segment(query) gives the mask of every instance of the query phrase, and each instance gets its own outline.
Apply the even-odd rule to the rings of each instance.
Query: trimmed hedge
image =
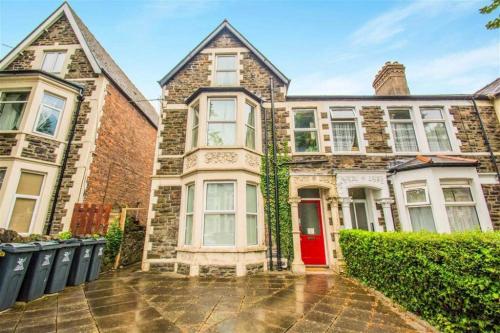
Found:
[[[423,232],[413,233],[380,233],[357,230],[342,230],[340,239],[340,243],[345,260],[347,273],[367,285],[380,291],[409,310],[419,315],[444,332],[500,332],[500,233],[495,232],[485,233],[474,232],[443,235]]]

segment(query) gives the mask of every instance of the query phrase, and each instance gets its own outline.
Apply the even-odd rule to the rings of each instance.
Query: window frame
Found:
[[[334,106],[329,108],[329,117],[331,138],[332,150],[333,154],[334,153],[346,154],[344,153],[353,154],[357,154],[362,153],[362,150],[360,136],[361,131],[359,127],[360,123],[357,111],[355,107],[340,107]],[[356,132],[355,140],[358,150],[335,150],[335,139],[333,131],[333,123],[354,123],[354,127]],[[334,118],[332,113],[336,111],[352,111],[352,117],[340,117]]]
[[[474,192],[470,184],[445,183],[440,185],[443,196],[444,207],[446,212],[446,216],[448,217],[447,221],[450,231],[452,228],[448,214],[447,207],[461,207],[465,206],[469,207],[473,207],[475,212],[479,229],[481,231],[483,230],[481,224],[480,218],[478,212],[477,201],[475,197]],[[471,201],[447,201],[443,191],[447,188],[464,188],[468,189],[471,197]]]
[[[5,180],[5,178],[7,174],[7,167],[2,166],[1,168],[0,166],[0,191],[2,190],[3,184]]]
[[[183,244],[185,245],[192,246],[193,244],[194,232],[193,234],[194,229],[195,217],[194,219],[195,211],[195,203],[196,189],[195,184],[196,183],[192,182],[185,185],[186,201],[185,209],[184,222],[184,231]],[[187,229],[187,222],[188,216],[192,216],[191,233],[191,239],[190,243],[186,243]],[[193,206],[192,212],[188,212],[189,200],[189,188],[192,187],[193,189],[193,202],[192,206]]]
[[[394,153],[399,154],[408,154],[413,155],[418,154],[421,149],[421,144],[419,139],[419,135],[416,126],[416,118],[412,107],[400,106],[402,107],[393,106],[395,107],[387,107],[387,117],[388,117],[390,137],[392,138],[392,148]],[[393,123],[411,123],[415,139],[416,147],[416,151],[399,151],[397,148],[396,139],[397,137],[393,128]],[[407,111],[411,119],[391,119],[391,111]]]
[[[419,106],[419,112],[422,123],[423,134],[425,138],[425,143],[426,141],[428,151],[431,153],[437,153],[444,152],[448,153],[454,151],[452,142],[450,136],[450,132],[447,120],[445,116],[444,108],[437,106]],[[446,131],[447,138],[449,146],[450,146],[449,150],[439,150],[433,151],[430,146],[429,141],[425,127],[426,123],[442,123]],[[426,110],[439,110],[441,117],[440,119],[433,118],[429,119],[425,119],[422,115],[422,111]]]
[[[427,184],[413,184],[403,185],[404,201],[405,208],[410,228],[414,232],[413,226],[409,209],[412,208],[421,208],[430,207],[431,211],[431,214],[433,218],[434,229],[437,231],[438,230],[436,221],[434,217],[434,209],[432,203],[431,203]],[[414,203],[408,203],[408,196],[407,192],[413,190],[417,190],[419,189],[423,189],[425,194],[425,201]]]
[[[303,155],[320,154],[322,152],[319,133],[319,126],[318,128],[319,123],[317,115],[317,108],[292,108],[292,124],[293,146],[292,144],[294,154],[305,154]],[[305,151],[301,152],[296,150],[296,132],[315,132],[316,136],[317,150],[315,151]],[[296,128],[295,119],[295,114],[298,112],[307,112],[309,111],[313,111],[315,126],[314,128]]]
[[[23,88],[19,89],[10,89],[0,90],[0,104],[24,104],[18,122],[17,126],[18,128],[17,129],[7,130],[1,130],[0,128],[0,132],[4,133],[11,132],[15,132],[20,131],[21,126],[26,110],[27,106],[30,101],[31,93],[31,89],[27,88]],[[26,100],[21,102],[22,101],[1,101],[2,96],[6,93],[24,93],[26,92],[28,94]]]
[[[52,138],[56,138],[58,134],[61,120],[63,116],[64,111],[66,107],[67,99],[63,97],[53,93],[47,91],[43,91],[42,98],[39,105],[37,115],[33,127],[33,133],[44,136]],[[54,111],[59,112],[57,122],[54,130],[54,134],[50,134],[41,132],[36,130],[44,106]],[[49,105],[43,104],[43,97],[46,95],[50,95],[54,97],[58,98],[64,101],[63,107],[60,110]]]
[[[258,215],[259,211],[258,190],[258,185],[252,182],[246,182],[245,185],[245,195],[246,196],[248,192],[246,190],[248,186],[251,186],[255,188],[255,193],[256,211],[254,212],[249,212],[246,203],[247,199],[245,196],[245,200],[246,198],[245,205],[245,227],[248,228],[248,215],[255,216],[255,221],[256,223],[255,228],[256,236],[256,240],[255,244],[249,244],[248,241],[248,235],[247,233],[246,240],[246,246],[258,246],[259,244],[259,219]]]
[[[213,97],[208,97],[207,101],[206,120],[206,142],[205,140],[206,147],[234,147],[238,145],[238,140],[237,136],[238,128],[238,96],[218,97]],[[231,144],[215,145],[209,145],[209,128],[211,123],[222,124],[234,124],[234,138],[235,142]],[[230,100],[234,101],[234,107],[233,120],[227,121],[229,120],[210,120],[210,104],[212,100]]]
[[[237,224],[238,226],[237,213],[238,209],[237,204],[237,180],[208,180],[204,182],[203,189],[204,193],[203,198],[203,218],[201,234],[201,241],[202,247],[213,248],[232,248],[236,247],[237,239]],[[206,215],[234,215],[234,243],[231,245],[209,245],[205,244],[205,219]],[[209,184],[233,184],[233,210],[226,210],[208,211],[206,207],[207,201],[207,193]]]
[[[29,170],[21,169],[18,176],[16,188],[9,211],[6,227],[8,229],[10,228],[12,216],[14,212],[15,205],[18,198],[20,199],[35,200],[35,204],[32,215],[28,232],[19,232],[19,234],[24,235],[33,233],[34,225],[34,221],[36,221],[37,216],[39,212],[40,199],[42,195],[45,184],[47,180],[47,176],[45,173]],[[37,196],[33,195],[19,194],[17,192],[17,188],[21,179],[23,173],[39,175],[43,177],[41,185],[39,194]]]
[[[52,74],[61,74],[63,71],[64,63],[65,65],[67,51],[65,50],[46,50],[48,51],[44,51],[44,56],[42,61],[41,70]],[[61,65],[61,69],[60,67],[59,71],[48,71],[43,69],[44,67],[45,62],[48,54],[58,54],[58,58],[61,54],[63,58]],[[55,63],[54,64],[54,65],[57,64],[57,59]],[[53,67],[52,70],[54,69]]]
[[[238,72],[239,74],[238,63],[238,53],[221,53],[219,54],[215,54],[214,58],[214,86],[222,87],[227,86],[238,86],[239,84],[239,77]],[[217,73],[233,73],[233,71],[235,76],[235,80],[234,84],[227,85],[221,84],[217,81]],[[220,70],[218,69],[219,63],[219,58],[224,58],[224,57],[228,58],[230,57],[234,58],[235,67],[234,71],[233,69],[229,70]]]
[[[199,144],[200,114],[200,104],[201,103],[197,102],[190,108],[191,110],[191,127],[190,136],[191,134],[190,141],[190,146],[189,150],[192,150],[198,148]],[[197,134],[197,138],[198,139],[194,140],[194,134],[195,130]],[[194,122],[197,116],[198,120],[198,121],[196,125],[195,126]]]
[[[257,144],[257,123],[256,110],[256,106],[252,103],[245,99],[244,103],[245,107],[248,106],[252,108],[253,112],[253,118],[254,124],[253,126],[248,124],[246,114],[245,115],[244,124],[245,128],[244,143],[244,147],[245,147],[252,150],[256,150]],[[253,147],[249,147],[247,144],[247,135],[249,128],[253,130],[254,134],[253,139]]]

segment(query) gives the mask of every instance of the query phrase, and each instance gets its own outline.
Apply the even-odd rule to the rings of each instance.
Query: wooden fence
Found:
[[[73,235],[78,236],[89,234],[98,234],[103,235],[107,232],[110,212],[111,212],[111,205],[95,204],[83,204],[77,203],[74,207],[71,223],[70,230]]]

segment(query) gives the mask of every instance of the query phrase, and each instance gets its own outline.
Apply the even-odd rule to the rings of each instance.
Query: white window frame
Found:
[[[416,118],[412,107],[407,107],[403,106],[399,107],[396,106],[392,107],[392,106],[387,108],[387,118],[389,122],[389,130],[390,136],[392,140],[392,145],[393,153],[397,155],[403,155],[407,154],[412,155],[418,154],[421,149],[422,144],[419,138],[419,132],[416,127]],[[417,147],[417,151],[398,151],[396,145],[396,136],[393,130],[392,123],[411,123],[412,125]],[[411,119],[406,119],[398,120],[400,119],[393,120],[390,115],[391,111],[408,111]]]
[[[255,213],[251,212],[248,212],[248,208],[246,205],[246,200],[245,203],[245,214],[246,212],[245,219],[245,227],[247,227],[248,220],[247,219],[249,215],[254,216],[255,216],[256,220],[256,240],[255,244],[248,244],[248,236],[247,234],[247,239],[245,240],[246,244],[246,246],[258,246],[259,244],[259,221],[258,214],[259,210],[258,189],[258,185],[254,183],[250,182],[246,182],[245,185],[245,196],[246,194],[246,186],[254,186],[255,188],[256,198],[255,196],[256,204],[256,211]]]
[[[195,104],[190,108],[191,112],[191,121],[190,142],[190,146],[189,150],[194,150],[192,149],[198,148],[199,144],[200,128],[200,103],[198,102]],[[194,134],[193,136],[195,129],[197,133],[197,138],[196,143],[194,139]],[[197,113],[198,120],[198,124],[196,125],[195,126],[194,121],[195,119]]]
[[[3,176],[0,176],[0,187],[0,191],[2,190],[3,184],[4,183],[7,172],[7,167],[0,167],[0,175],[3,173]]]
[[[415,208],[430,207],[433,218],[434,227],[437,233],[439,229],[438,229],[436,220],[434,217],[434,208],[430,200],[427,184],[413,184],[403,185],[404,201],[407,216],[410,228],[413,232],[413,226],[410,215],[409,208]],[[413,190],[418,190],[423,189],[425,193],[425,201],[414,203],[409,203],[408,201],[407,192]]]
[[[59,74],[64,71],[63,70],[66,59],[66,53],[68,53],[64,50],[56,50],[52,51],[45,51],[41,67],[42,70],[49,73],[54,74]],[[61,68],[57,71],[56,72],[54,66],[53,65],[51,70],[45,70],[43,69],[45,64],[46,59],[49,54],[57,54],[58,57],[62,56],[63,58],[61,65]],[[57,60],[54,64],[54,65],[57,64]]]
[[[206,140],[205,142],[207,147],[233,147],[238,145],[238,139],[237,135],[238,127],[237,121],[238,117],[238,97],[209,97],[207,101],[206,120]],[[220,145],[209,145],[209,126],[211,123],[216,124],[224,124],[222,123],[231,124],[235,124],[234,128],[235,134],[234,132],[235,142],[229,145],[228,144]],[[235,110],[234,111],[234,120],[210,120],[210,104],[212,100],[230,100],[234,101]]]
[[[355,107],[330,107],[329,110],[330,131],[331,135],[332,152],[342,154],[356,154],[363,153],[363,149],[361,143],[362,141],[360,137],[361,130],[360,127],[360,123],[357,111]],[[335,142],[334,144],[335,139],[333,133],[333,122],[338,123],[349,122],[354,122],[356,133],[356,141],[358,150],[336,150],[335,147]],[[334,118],[332,113],[336,111],[351,111],[353,115],[352,117],[338,117]]]
[[[452,141],[450,135],[450,129],[448,125],[448,122],[445,116],[444,108],[437,106],[420,106],[419,109],[420,117],[422,122],[422,126],[423,134],[427,147],[428,151],[433,154],[440,153],[444,152],[445,153],[453,152],[454,150]],[[425,129],[425,123],[442,123],[446,131],[448,142],[450,146],[449,150],[432,151],[430,147],[429,141]],[[441,118],[437,119],[424,119],[421,112],[426,110],[439,110],[441,114]]]
[[[448,182],[443,183],[445,184],[441,184],[441,189],[442,191],[446,214],[448,218],[446,221],[451,231],[451,225],[449,221],[448,213],[446,209],[449,206],[461,206],[474,207],[476,213],[479,229],[482,230],[481,222],[478,213],[478,209],[476,200],[472,186],[469,184],[465,184],[462,182],[458,183]],[[468,189],[472,199],[472,201],[456,202],[450,202],[446,201],[446,197],[444,195],[444,188],[466,188]]]
[[[293,108],[291,115],[292,115],[291,119],[293,128],[292,131],[292,145],[293,153],[296,154],[310,155],[317,154],[322,154],[321,143],[318,127],[319,122],[317,116],[317,108]],[[309,151],[300,152],[296,150],[295,139],[295,132],[315,132],[316,134],[317,147],[317,151],[313,151],[307,152]],[[296,128],[295,123],[295,112],[306,112],[308,111],[313,111],[315,126],[314,128]]]
[[[20,131],[22,122],[31,94],[31,90],[29,89],[15,89],[13,90],[1,90],[0,93],[0,104],[24,104],[19,120],[18,129],[12,130],[0,130],[0,132],[4,133]],[[1,101],[1,98],[3,94],[8,93],[26,93],[24,92],[28,93],[27,99],[24,101]]]
[[[188,246],[192,246],[194,241],[194,231],[195,217],[194,219],[195,211],[195,202],[196,190],[195,183],[193,182],[185,185],[185,191],[186,195],[185,196],[186,200],[184,222],[184,231],[183,244]],[[191,235],[191,240],[190,244],[186,243],[187,229],[187,222],[188,216],[192,216]],[[189,188],[193,186],[193,211],[191,212],[188,211],[189,199]]]
[[[16,188],[11,205],[8,216],[6,227],[7,229],[10,227],[12,216],[17,199],[22,199],[35,200],[35,205],[33,210],[33,214],[30,222],[30,226],[28,232],[24,233],[18,233],[22,235],[32,234],[35,227],[34,221],[36,221],[39,212],[40,198],[42,195],[46,180],[47,180],[47,175],[43,173],[29,170],[22,169],[19,173]],[[42,184],[41,184],[39,196],[20,194],[17,193],[17,188],[19,185],[20,180],[23,173],[35,174],[43,176]]]
[[[217,86],[238,86],[239,84],[239,74],[238,65],[239,61],[237,53],[223,53],[221,54],[215,54],[214,58],[214,85]],[[224,85],[217,82],[217,73],[220,73],[218,72],[225,73],[234,73],[235,77],[235,80],[234,85]],[[224,58],[225,56],[226,58],[231,57],[235,59],[235,69],[233,70],[220,70],[218,69],[219,63],[219,58]]]
[[[203,218],[201,234],[201,239],[202,247],[213,248],[232,248],[236,247],[237,239],[237,234],[238,224],[237,213],[238,209],[237,204],[237,180],[224,180],[222,181],[212,180],[209,181],[205,181],[203,191],[204,191],[203,200]],[[234,215],[234,234],[234,244],[230,245],[206,245],[204,241],[205,217],[207,215],[220,215],[218,214],[227,215]],[[226,210],[210,211],[206,209],[208,184],[233,184],[233,194],[234,192],[233,201],[233,210]]]
[[[62,119],[67,100],[63,97],[57,95],[47,91],[43,91],[42,97],[33,128],[33,132],[40,135],[48,137],[53,138],[57,137],[60,125],[61,119]],[[44,106],[54,111],[58,111],[58,117],[56,126],[54,132],[54,134],[50,134],[37,131],[36,128],[37,128],[39,119],[43,110]],[[46,95],[50,95],[57,98],[62,99],[64,102],[62,109],[58,109],[51,106],[43,103],[43,96],[45,96]]]
[[[257,134],[256,127],[257,123],[256,110],[256,106],[252,103],[251,103],[247,100],[245,100],[245,108],[248,104],[253,110],[253,114],[254,126],[248,124],[246,117],[246,113],[245,115],[244,124],[245,122],[244,145],[245,147],[252,150],[256,150],[257,146]],[[254,141],[253,143],[254,147],[248,147],[246,142],[247,132],[249,128],[254,130]]]

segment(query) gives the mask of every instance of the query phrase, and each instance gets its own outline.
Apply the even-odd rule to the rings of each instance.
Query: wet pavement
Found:
[[[239,333],[252,332],[419,332],[426,331],[426,327],[399,311],[385,304],[356,283],[337,275],[318,275],[296,276],[289,274],[264,274],[244,278],[208,279],[180,277],[172,274],[155,274],[129,270],[104,275],[97,281],[78,287],[69,287],[58,295],[48,296],[24,305],[18,303],[15,308],[0,313],[0,333],[9,332],[25,333],[62,332],[76,333],[81,332],[235,332]]]

